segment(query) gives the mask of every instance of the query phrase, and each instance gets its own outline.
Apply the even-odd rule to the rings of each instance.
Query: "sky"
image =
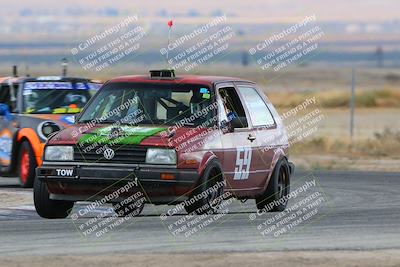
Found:
[[[320,21],[343,21],[347,22],[351,21],[374,22],[396,20],[400,20],[400,0],[253,0],[249,1],[213,0],[170,0],[166,1],[154,0],[114,0],[110,1],[102,0],[67,0],[63,1],[45,0],[20,0],[16,1],[0,0],[1,5],[0,14],[9,18],[19,16],[21,9],[27,8],[37,10],[45,10],[50,14],[59,15],[67,8],[77,8],[89,10],[111,7],[116,8],[121,11],[131,12],[135,12],[144,17],[158,17],[162,10],[168,17],[180,16],[193,12],[200,14],[200,16],[207,16],[218,10],[226,14],[234,15],[236,20],[256,22],[290,22],[295,20],[299,17],[315,13]]]

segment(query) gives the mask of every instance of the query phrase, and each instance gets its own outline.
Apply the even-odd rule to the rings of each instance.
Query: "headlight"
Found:
[[[40,123],[37,128],[37,131],[40,137],[45,140],[52,134],[56,132],[61,130],[59,126],[55,123],[50,121],[45,121],[41,123]]]
[[[47,146],[45,149],[44,158],[45,160],[52,161],[71,161],[74,159],[73,154],[73,147],[71,146]]]
[[[175,150],[171,149],[170,149],[148,148],[147,152],[146,157],[146,163],[157,164],[176,164],[176,154]]]

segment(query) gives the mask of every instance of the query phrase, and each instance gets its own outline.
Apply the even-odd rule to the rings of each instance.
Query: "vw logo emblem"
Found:
[[[113,150],[109,148],[107,148],[104,152],[103,154],[105,159],[111,160],[114,156],[115,155],[114,150]]]

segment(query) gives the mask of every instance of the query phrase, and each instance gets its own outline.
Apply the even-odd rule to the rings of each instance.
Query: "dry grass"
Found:
[[[381,133],[375,133],[373,138],[361,139],[353,140],[353,143],[347,138],[333,138],[326,136],[321,136],[312,138],[303,142],[297,143],[292,147],[291,151],[294,155],[315,154],[323,155],[326,154],[334,154],[339,156],[352,157],[373,157],[377,158],[384,157],[395,158],[400,159],[400,132],[396,132],[387,128]]]
[[[341,169],[400,172],[400,122],[399,118],[400,112],[400,108],[357,108],[355,114],[355,125],[353,142],[351,142],[349,130],[349,110],[345,108],[329,109],[324,108],[321,112],[326,116],[318,123],[318,130],[312,135],[307,137],[300,142],[293,144],[290,150],[292,160],[297,167],[311,170],[320,169]]]
[[[340,108],[349,106],[350,98],[350,93],[342,90],[328,90],[330,91],[308,92],[274,92],[267,94],[276,107],[281,108],[291,108],[304,102],[304,99],[315,96],[319,105],[325,108]],[[369,108],[376,107],[400,107],[400,90],[386,88],[382,90],[372,90],[356,92],[355,102],[356,107],[365,107]]]

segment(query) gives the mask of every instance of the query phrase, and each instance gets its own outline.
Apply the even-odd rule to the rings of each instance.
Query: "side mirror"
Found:
[[[0,116],[9,116],[10,112],[9,110],[9,106],[7,104],[1,103],[0,106]]]

